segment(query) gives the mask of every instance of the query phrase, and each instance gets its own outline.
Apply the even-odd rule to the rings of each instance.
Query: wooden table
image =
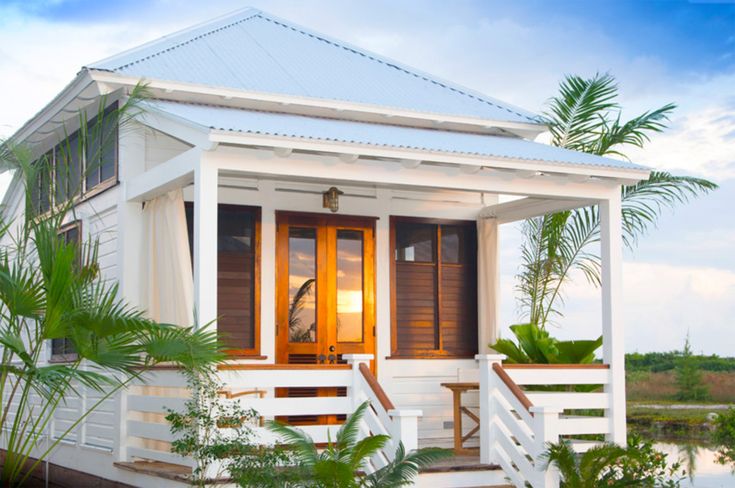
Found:
[[[474,391],[479,390],[479,383],[473,382],[458,382],[456,383],[441,383],[441,386],[451,390],[453,395],[454,440],[454,450],[456,454],[466,454],[476,452],[476,449],[465,448],[464,443],[479,431],[480,425],[480,418],[467,407],[462,405],[462,394],[468,391]],[[462,426],[463,414],[470,418],[476,424],[468,433],[463,435],[463,430]]]

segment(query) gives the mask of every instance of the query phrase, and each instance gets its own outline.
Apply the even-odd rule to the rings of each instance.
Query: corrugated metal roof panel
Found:
[[[433,113],[470,116],[493,120],[534,123],[535,115],[463,87],[436,78],[388,59],[314,32],[254,9],[249,9],[166,37],[91,65],[90,68],[112,71],[127,75],[273,93],[364,103]]]
[[[234,108],[165,101],[149,102],[151,110],[159,111],[207,128],[248,133],[379,146],[482,156],[563,164],[630,169],[647,169],[630,162],[607,158],[516,138],[418,128],[303,116],[291,114],[264,112]]]

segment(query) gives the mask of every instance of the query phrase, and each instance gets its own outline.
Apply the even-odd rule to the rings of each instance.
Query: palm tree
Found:
[[[334,442],[330,441],[326,447],[320,450],[310,436],[300,429],[272,421],[269,426],[290,448],[297,465],[294,469],[298,471],[306,486],[312,486],[322,488],[353,488],[366,487],[397,488],[411,485],[420,468],[431,464],[450,455],[448,450],[436,448],[425,448],[407,454],[401,443],[392,462],[382,468],[368,475],[362,475],[370,459],[380,451],[391,438],[386,435],[374,435],[359,439],[361,421],[369,406],[369,402],[363,402],[353,414],[348,417],[337,433]]]
[[[33,470],[100,405],[136,379],[143,378],[150,368],[162,362],[168,362],[195,371],[209,366],[222,358],[215,333],[153,322],[120,298],[118,285],[101,278],[97,256],[98,242],[93,240],[84,244],[67,242],[60,231],[68,218],[74,219],[72,203],[67,203],[51,209],[42,216],[28,211],[26,216],[0,226],[0,241],[11,243],[0,248],[0,423],[6,454],[0,477],[3,486],[21,486]],[[25,184],[26,209],[30,211],[40,172],[49,167],[29,158],[30,151],[6,143],[0,153],[6,159],[1,164],[15,168]],[[66,430],[43,442],[57,407],[85,388],[97,392],[100,399],[84,408]],[[46,347],[52,339],[66,339],[76,353],[67,363],[45,363]],[[106,115],[115,124],[124,125],[145,92],[139,87],[130,96],[127,102]],[[37,460],[25,468],[32,452]]]
[[[561,316],[558,302],[562,302],[562,290],[572,271],[580,271],[592,285],[600,285],[600,258],[593,245],[600,241],[600,217],[598,208],[594,206],[542,216],[523,223],[522,263],[518,278],[517,290],[520,296],[520,306],[530,321],[542,328],[555,316]],[[625,147],[643,147],[652,134],[663,131],[676,105],[668,104],[622,123],[616,80],[609,74],[598,74],[588,79],[577,76],[568,76],[562,81],[558,95],[550,100],[548,110],[543,117],[550,130],[553,145],[603,156],[625,157]],[[652,171],[648,179],[622,188],[622,204],[623,242],[629,249],[633,249],[639,239],[655,226],[662,211],[714,190],[718,185],[705,179],[674,175],[661,171]]]

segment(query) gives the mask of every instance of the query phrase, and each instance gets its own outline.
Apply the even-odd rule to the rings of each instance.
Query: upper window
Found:
[[[113,105],[104,112],[101,119],[97,116],[87,124],[86,138],[82,136],[80,131],[76,131],[58,144],[50,151],[35,162],[37,169],[36,179],[33,183],[31,191],[31,204],[33,212],[37,215],[45,214],[54,205],[62,205],[76,198],[91,195],[116,183],[117,177],[118,131],[115,117],[110,115],[117,107]]]
[[[391,217],[391,228],[393,251],[393,275],[391,295],[394,313],[392,319],[393,334],[392,355],[399,357],[472,357],[478,351],[477,334],[477,295],[476,230],[474,222],[425,220],[412,218]]]

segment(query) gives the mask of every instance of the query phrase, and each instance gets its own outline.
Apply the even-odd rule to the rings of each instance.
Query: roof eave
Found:
[[[237,89],[175,81],[156,79],[143,79],[139,77],[123,75],[109,71],[89,69],[91,78],[100,83],[130,86],[143,82],[156,98],[174,101],[217,105],[221,106],[342,119],[426,128],[438,128],[466,132],[493,134],[501,133],[527,139],[532,139],[549,129],[546,125],[539,123],[494,120],[460,115],[421,112],[413,110],[361,103]]]

